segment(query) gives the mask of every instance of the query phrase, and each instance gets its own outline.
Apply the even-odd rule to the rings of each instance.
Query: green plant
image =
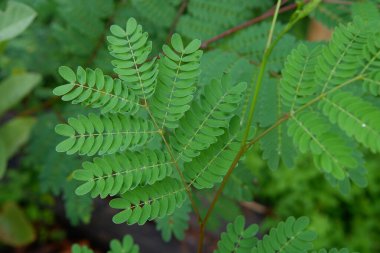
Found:
[[[208,82],[200,72],[202,51],[211,41],[202,42],[196,39],[186,44],[178,33],[171,36],[170,45],[164,45],[159,58],[149,58],[153,48],[147,34],[133,17],[123,27],[114,24],[110,30],[112,35],[107,37],[114,71],[118,78],[105,75],[102,70],[78,67],[76,73],[69,67],[59,67],[59,73],[67,83],[55,88],[53,92],[64,100],[96,109],[97,113],[68,118],[68,124],[58,124],[55,131],[66,138],[55,147],[58,152],[91,156],[97,155],[101,156],[82,164],[83,169],[75,170],[72,177],[82,183],[75,191],[79,195],[89,194],[93,197],[114,197],[110,202],[111,207],[121,211],[113,217],[113,222],[144,225],[149,220],[161,219],[171,214],[189,200],[200,225],[198,252],[202,252],[205,227],[228,180],[246,152],[257,142],[261,142],[264,156],[271,168],[277,168],[281,159],[290,167],[298,152],[312,154],[315,166],[323,172],[331,183],[347,194],[351,181],[360,186],[366,186],[364,163],[358,144],[375,152],[379,152],[379,109],[367,95],[378,95],[378,71],[380,43],[375,19],[356,15],[353,22],[339,26],[328,44],[301,43],[288,55],[284,68],[272,57],[277,44],[286,38],[285,34],[318,6],[320,0],[300,5],[287,24],[275,30],[275,26],[281,3],[277,1],[272,24],[268,25],[269,35],[263,46],[264,55],[252,72],[245,76],[248,82],[242,82],[231,70],[221,69],[208,75],[219,77]],[[311,242],[316,238],[313,232],[304,232],[308,224],[307,218],[290,218],[271,230],[270,234],[261,241],[252,238],[257,229],[254,225],[245,230],[243,218],[237,218],[233,225],[229,225],[219,244],[221,252],[231,252],[226,237],[235,238],[232,244],[233,248],[239,246],[236,240],[247,242],[247,252],[273,252],[290,248],[290,252],[305,252],[313,249]],[[218,186],[217,190],[205,215],[199,209],[195,192]],[[225,47],[231,51],[236,43],[230,40]],[[248,58],[257,59],[257,54],[247,51]],[[203,81],[203,86],[197,85],[198,79]],[[277,71],[282,68],[281,76]]]

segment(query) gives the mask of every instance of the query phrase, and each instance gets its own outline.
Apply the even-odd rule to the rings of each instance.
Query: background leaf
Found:
[[[0,128],[0,138],[6,148],[5,152],[5,156],[7,159],[14,155],[21,146],[26,143],[29,138],[30,133],[32,128],[36,121],[33,117],[26,117],[24,118],[16,118],[8,122]]]
[[[10,108],[15,105],[24,97],[41,81],[41,77],[39,74],[31,73],[24,73],[22,74],[14,75],[9,77],[3,81],[0,85],[0,115]]]
[[[0,241],[8,245],[15,246],[23,246],[28,244],[34,241],[36,235],[31,223],[27,219],[23,211],[19,206],[12,202],[7,202],[9,203],[4,204],[2,210],[0,214]]]
[[[9,1],[5,11],[0,11],[0,41],[8,40],[15,37],[24,31],[31,23],[37,14],[33,9],[28,6],[24,4],[13,1]]]

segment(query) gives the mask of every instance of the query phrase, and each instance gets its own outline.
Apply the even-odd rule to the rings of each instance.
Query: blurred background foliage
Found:
[[[135,17],[148,33],[153,41],[155,55],[160,52],[160,47],[173,29],[173,20],[177,20],[177,11],[183,3],[178,0],[0,0],[0,220],[0,252],[12,252],[13,247],[25,252],[31,252],[42,245],[59,244],[52,252],[62,252],[69,247],[61,242],[83,240],[87,235],[74,239],[67,231],[102,217],[93,217],[94,203],[90,197],[78,197],[73,193],[77,183],[71,179],[71,172],[80,167],[82,160],[54,151],[59,139],[53,130],[55,125],[82,109],[75,106],[63,105],[50,91],[62,82],[57,73],[59,65],[97,67],[111,73],[110,58],[106,49],[106,37],[111,23],[122,24],[130,17]],[[351,192],[345,195],[326,181],[308,156],[287,160],[285,165],[279,162],[282,154],[264,153],[257,147],[246,156],[246,162],[239,165],[232,176],[216,209],[216,214],[209,223],[209,230],[218,232],[239,214],[245,214],[249,221],[262,224],[265,229],[289,216],[310,216],[313,227],[320,236],[320,247],[345,247],[362,252],[380,252],[380,201],[380,181],[379,158],[367,152],[368,186],[364,188],[352,187]],[[227,71],[231,73],[233,80],[249,81],[259,62],[265,45],[269,24],[268,20],[242,30],[226,38],[207,45],[201,65],[202,73],[198,83],[200,87]],[[272,7],[275,1],[229,0],[190,0],[185,12],[178,20],[175,30],[188,39],[197,38],[206,41],[224,31],[260,15]],[[292,33],[284,37],[269,59],[268,72],[272,78],[266,82],[274,82],[278,79],[286,57],[299,40],[304,40],[317,33],[311,24],[323,27],[324,34],[337,25],[348,22],[355,16],[380,17],[377,8],[379,1],[355,1],[348,4],[334,4],[325,2],[308,19],[296,26]],[[196,222],[189,215],[189,206],[185,205],[179,212],[158,222],[155,237],[161,236],[167,242],[171,237],[192,239]],[[206,205],[214,192],[198,196],[199,203]],[[280,14],[280,21],[286,22],[291,13]],[[65,212],[66,222],[58,217],[61,210]],[[216,240],[217,236],[210,233],[209,237]],[[261,108],[262,113],[272,113]],[[164,223],[173,224],[169,229]],[[267,164],[269,154],[272,158]],[[257,123],[266,124],[258,119]]]

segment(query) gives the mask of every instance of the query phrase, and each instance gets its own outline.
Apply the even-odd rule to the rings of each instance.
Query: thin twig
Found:
[[[243,207],[255,212],[256,213],[263,214],[267,214],[269,210],[268,209],[267,207],[257,202],[253,201],[249,202],[240,202],[240,205]]]
[[[183,0],[174,19],[172,23],[167,37],[166,42],[169,42],[170,38],[173,34],[175,30],[180,18],[183,14],[188,6],[189,0]]]
[[[202,50],[206,48],[211,44],[217,41],[233,34],[248,27],[266,19],[274,15],[275,11],[273,7],[266,12],[260,16],[254,18],[245,22],[245,23],[241,24],[230,29],[203,42],[201,46]],[[292,3],[279,9],[279,13],[283,13],[294,9],[298,6],[297,5],[296,3]]]

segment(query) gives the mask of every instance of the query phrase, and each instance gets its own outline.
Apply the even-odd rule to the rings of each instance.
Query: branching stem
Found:
[[[261,87],[267,63],[270,56],[274,48],[285,34],[300,20],[306,16],[310,12],[319,4],[320,0],[310,0],[311,4],[292,18],[282,31],[277,35],[276,39],[272,42],[272,39],[277,18],[280,10],[281,0],[278,0],[273,16],[272,24],[269,33],[268,38],[260,68],[256,83],[255,89],[248,116],[248,119],[246,123],[246,129],[243,136],[241,147],[234,159],[228,170],[215,194],[203,220],[200,227],[198,246],[198,253],[202,253],[205,230],[207,223],[226,184],[234,169],[243,155],[248,151],[250,147],[282,123],[294,115],[294,113],[298,112],[310,106],[323,98],[326,94],[321,95],[312,100],[295,112],[286,114],[282,117],[274,124],[248,143],[247,142],[257,102],[258,95]],[[342,84],[329,91],[330,92],[335,90],[346,84]]]

